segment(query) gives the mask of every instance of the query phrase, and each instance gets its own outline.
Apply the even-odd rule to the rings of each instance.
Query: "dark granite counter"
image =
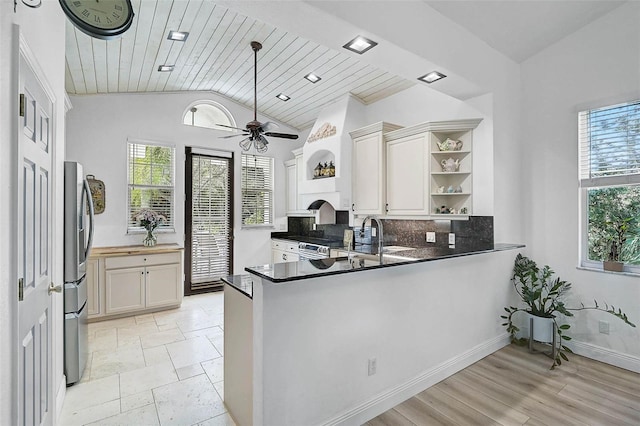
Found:
[[[222,281],[229,285],[243,294],[252,299],[253,297],[253,281],[250,275],[231,275],[233,276],[221,277]]]
[[[299,235],[295,235],[272,233],[272,239],[278,239],[292,241],[302,242],[324,246],[327,246],[331,248],[339,248],[343,247],[343,243],[342,239],[330,238],[326,238],[310,236]]]
[[[373,269],[391,267],[421,262],[431,261],[506,250],[511,250],[524,247],[523,244],[503,244],[496,244],[490,249],[483,249],[473,250],[458,248],[421,248],[385,254],[382,263],[371,254],[356,253],[351,260],[346,257],[299,261],[258,266],[245,268],[246,271],[273,283],[279,283],[338,274],[348,273]]]

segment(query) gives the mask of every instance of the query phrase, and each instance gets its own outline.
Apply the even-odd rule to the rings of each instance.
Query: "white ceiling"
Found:
[[[349,92],[368,105],[417,84],[413,77],[405,78],[368,63],[366,54],[361,56],[341,49],[346,31],[343,20],[331,15],[331,7],[324,7],[321,17],[309,15],[317,10],[310,3],[297,1],[277,2],[261,1],[261,6],[268,4],[279,17],[251,16],[258,7],[247,2],[216,2],[209,0],[132,0],[136,16],[132,27],[119,39],[107,41],[90,38],[67,22],[66,49],[66,87],[69,94],[181,91],[213,91],[253,109],[253,53],[249,44],[251,40],[259,40],[264,46],[258,55],[258,113],[299,129],[305,129],[313,124],[322,107]],[[519,0],[487,1],[425,1],[426,4],[517,63],[521,62],[624,3],[620,1],[523,1]],[[305,38],[269,23],[279,19],[296,20],[298,25],[309,19],[322,20],[322,44]],[[166,40],[169,30],[189,31],[191,35],[185,43]],[[314,85],[302,77],[312,71],[323,79]],[[158,65],[176,65],[172,73],[158,73]],[[275,97],[281,92],[292,98],[284,103]],[[442,88],[455,83],[454,78],[443,80]],[[243,12],[238,13],[227,6]]]
[[[543,1],[510,0],[494,1],[434,1],[424,0],[427,4],[448,18],[466,29],[515,62],[520,63],[621,5],[624,1],[565,0]]]

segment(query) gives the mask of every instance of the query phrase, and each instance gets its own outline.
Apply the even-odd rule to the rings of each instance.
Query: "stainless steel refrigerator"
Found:
[[[87,299],[86,265],[92,244],[94,225],[93,205],[88,183],[84,177],[82,165],[76,162],[65,162],[64,167],[64,307],[65,314],[64,329],[64,347],[65,371],[67,386],[75,383],[81,379],[88,358]]]

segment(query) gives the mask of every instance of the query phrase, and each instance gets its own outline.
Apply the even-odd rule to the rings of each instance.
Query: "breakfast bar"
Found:
[[[374,256],[355,253],[349,257],[292,262],[246,268],[248,275],[225,278],[225,404],[238,425],[359,424],[508,344],[508,336],[500,325],[500,311],[509,301],[510,272],[518,244],[496,244],[493,249],[459,251],[448,249],[428,252],[424,249],[386,255],[381,262]]]

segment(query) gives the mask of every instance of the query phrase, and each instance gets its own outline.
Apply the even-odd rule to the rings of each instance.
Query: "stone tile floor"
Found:
[[[185,297],[180,308],[154,313],[98,322],[89,324],[89,357],[82,381],[68,388],[59,422],[63,426],[90,425],[167,425],[230,426],[234,425],[223,403],[223,291],[200,295]]]

